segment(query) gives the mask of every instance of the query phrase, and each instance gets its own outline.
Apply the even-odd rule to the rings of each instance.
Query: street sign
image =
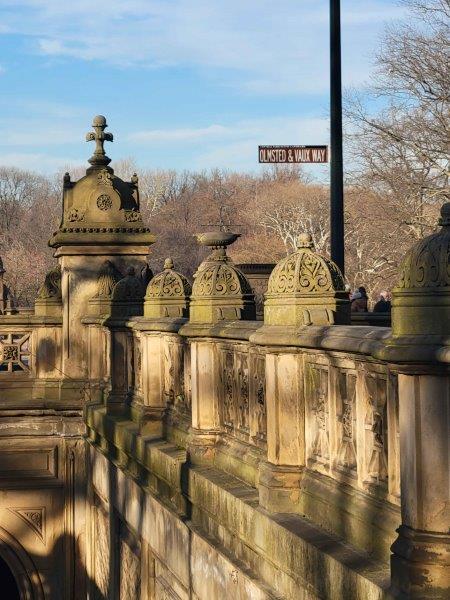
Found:
[[[259,163],[328,163],[328,146],[324,145],[304,146],[288,145],[290,146],[259,146]]]

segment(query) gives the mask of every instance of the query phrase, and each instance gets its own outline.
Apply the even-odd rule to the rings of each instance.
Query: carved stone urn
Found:
[[[200,265],[194,276],[190,309],[190,322],[195,323],[213,323],[225,320],[250,320],[255,319],[255,305],[254,296],[249,283],[245,276],[232,262],[226,252],[226,248],[237,240],[240,234],[220,231],[199,233],[195,235],[200,244],[212,248],[212,252]]]

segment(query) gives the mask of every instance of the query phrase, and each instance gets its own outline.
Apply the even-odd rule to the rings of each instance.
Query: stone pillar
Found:
[[[198,242],[213,249],[212,253],[202,262],[194,276],[190,306],[190,322],[180,330],[180,334],[191,338],[192,421],[190,451],[192,459],[211,460],[214,454],[214,449],[220,430],[219,364],[218,352],[214,339],[214,327],[220,327],[221,323],[244,320],[255,319],[255,307],[254,296],[246,277],[232,262],[225,249],[238,238],[238,234],[220,231],[197,234]]]
[[[250,337],[250,342],[269,346],[266,358],[267,462],[260,465],[259,494],[260,504],[268,510],[276,512],[298,512],[305,461],[305,402],[303,386],[303,367],[302,356],[294,350],[276,350],[280,346],[289,346],[289,339],[297,338],[300,326],[323,325],[332,325],[336,323],[348,323],[350,319],[350,306],[342,275],[333,262],[315,252],[310,234],[302,234],[298,239],[296,251],[279,262],[270,275],[264,310],[264,326]]]
[[[393,294],[392,323],[392,336],[377,356],[390,362],[399,371],[399,414],[400,436],[401,505],[402,524],[398,530],[398,537],[392,547],[391,571],[393,592],[401,597],[416,599],[444,599],[450,596],[450,320],[450,203],[443,205],[440,231],[420,241],[409,251],[402,265],[400,280]]]
[[[64,176],[63,199],[63,217],[59,229],[52,237],[49,243],[55,250],[61,273],[61,294],[63,323],[62,348],[62,368],[65,388],[73,388],[73,395],[79,398],[83,382],[88,376],[88,340],[87,331],[83,324],[83,319],[91,310],[90,301],[96,297],[101,305],[102,296],[98,281],[105,272],[105,264],[122,278],[130,267],[135,268],[138,274],[145,265],[149,245],[155,241],[148,228],[143,226],[139,206],[139,198],[136,175],[130,182],[122,181],[108,165],[110,160],[103,151],[103,141],[112,141],[112,135],[104,132],[106,120],[103,116],[94,117],[93,125],[95,132],[88,133],[88,140],[97,141],[97,149],[89,161],[91,165],[86,171],[86,175],[76,182],[71,182],[69,173]],[[41,306],[38,300],[37,309]]]
[[[260,465],[259,494],[260,504],[267,510],[277,512],[290,512],[298,501],[299,497],[300,484],[305,458],[305,440],[304,431],[305,421],[303,396],[301,392],[301,385],[302,375],[300,366],[301,356],[293,353],[267,353],[266,358],[266,399],[267,421],[267,462]]]
[[[192,457],[205,460],[212,459],[214,452],[214,447],[220,432],[219,401],[218,370],[218,362],[217,349],[213,340],[203,339],[205,340],[192,340],[191,347],[192,422],[190,452]]]
[[[182,275],[174,270],[173,262],[169,257],[165,262],[163,271],[152,278],[147,285],[144,307],[144,320],[134,324],[133,329],[140,332],[140,340],[134,340],[139,344],[141,355],[139,362],[135,359],[135,374],[140,377],[140,397],[132,400],[132,414],[134,419],[139,422],[141,433],[156,435],[163,435],[163,420],[168,404],[174,402],[175,394],[180,393],[181,384],[178,380],[182,369],[183,355],[177,332],[181,325],[186,322],[189,310],[190,282]]]

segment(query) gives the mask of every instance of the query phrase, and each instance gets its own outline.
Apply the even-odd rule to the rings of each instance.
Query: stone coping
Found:
[[[25,326],[52,325],[62,326],[62,316],[37,316],[33,314],[13,314],[11,315],[0,315],[0,328],[3,326],[12,326],[16,325]]]
[[[249,340],[251,335],[263,326],[263,321],[250,321],[238,320],[234,321],[223,321],[212,324],[193,323],[189,322],[180,329],[179,334],[185,337],[198,337],[219,338],[239,340]]]
[[[260,345],[297,347],[344,351],[370,355],[383,345],[384,341],[390,337],[392,329],[384,327],[333,325],[331,326],[304,326],[300,327],[264,326],[250,336],[250,342]]]

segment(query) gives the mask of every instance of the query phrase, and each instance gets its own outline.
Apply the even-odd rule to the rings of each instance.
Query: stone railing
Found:
[[[28,380],[60,379],[62,377],[61,370],[61,317],[40,316],[30,315],[15,314],[0,316],[0,386],[6,389],[14,387],[13,382]]]
[[[317,535],[342,569],[339,578],[347,597],[388,597],[388,592],[399,597],[439,597],[447,579],[443,522],[449,518],[432,514],[438,496],[445,500],[447,475],[428,488],[425,482],[432,472],[418,457],[432,451],[415,427],[428,428],[420,403],[437,402],[436,411],[448,415],[448,350],[437,320],[431,337],[420,331],[424,320],[406,322],[402,317],[403,303],[410,307],[399,291],[394,298],[394,328],[350,324],[350,312],[342,277],[333,264],[313,251],[309,236],[301,236],[298,251],[277,265],[270,277],[263,321],[252,320],[253,296],[244,276],[230,262],[224,251],[233,234],[205,234],[203,239],[215,249],[196,273],[193,288],[168,264],[164,272],[150,282],[143,307],[144,317],[118,311],[112,292],[109,317],[88,320],[91,373],[103,386],[104,403],[88,405],[86,416],[91,444],[109,448],[117,463],[147,482],[150,489],[207,535],[220,541],[226,552],[234,554],[241,543],[258,554],[261,565],[241,548],[240,552],[260,580],[290,598],[281,580],[275,585],[264,560],[272,561],[282,573],[290,569],[271,546],[260,555],[258,534],[233,523],[233,514],[216,505],[224,491],[205,491],[211,484],[241,486],[253,519],[273,515],[263,526],[267,535],[280,539],[273,528],[283,513],[287,528],[297,528],[307,536],[289,539],[292,552],[310,552],[321,557],[314,568],[307,561],[296,563],[297,574],[318,597],[333,597],[333,567],[318,567],[325,558],[315,541]],[[432,447],[441,457],[447,456],[445,428],[440,421]],[[411,425],[410,401],[416,404],[416,423]],[[129,279],[127,297],[134,297],[130,290],[139,287]],[[345,543],[356,552],[347,562]],[[442,390],[432,400],[427,391]],[[391,585],[387,564],[392,559]],[[299,550],[305,542],[309,550]]]

